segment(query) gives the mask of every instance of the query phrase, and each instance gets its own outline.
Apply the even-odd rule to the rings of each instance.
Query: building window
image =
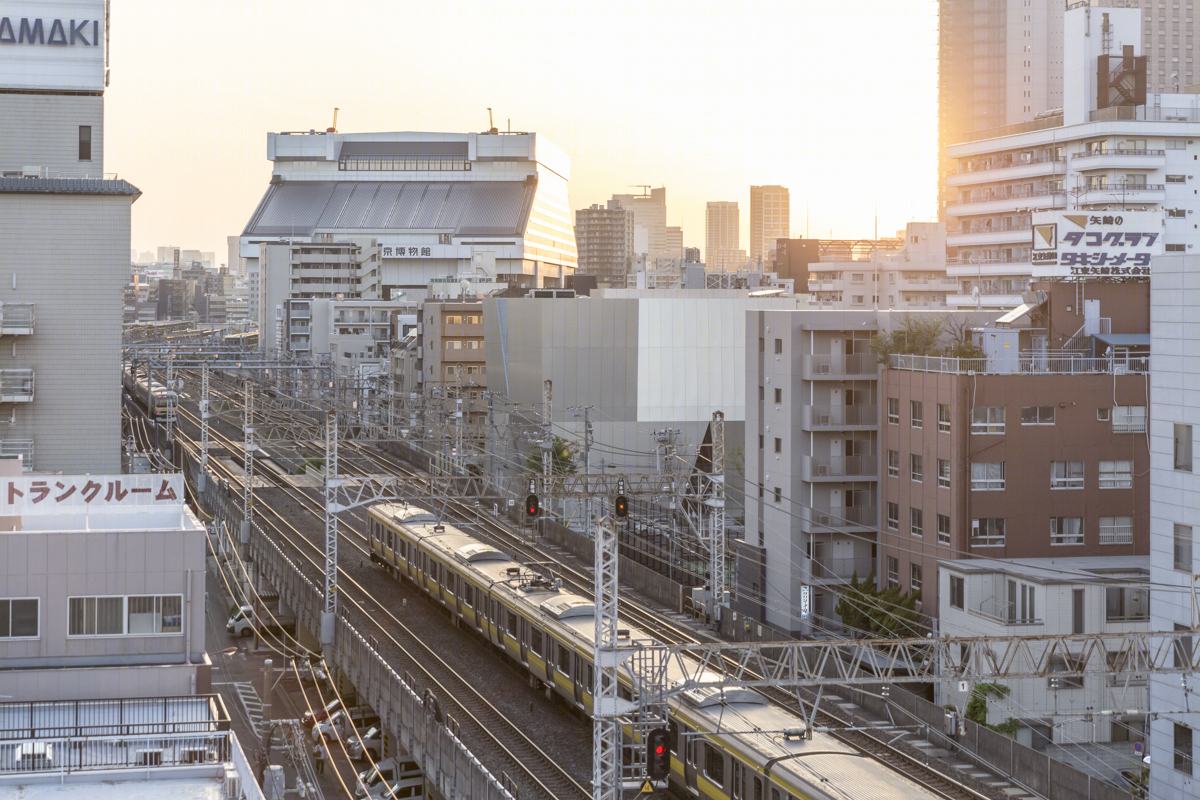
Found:
[[[1131,544],[1133,540],[1133,533],[1132,516],[1105,516],[1100,518],[1099,533],[1099,544]]]
[[[963,577],[955,575],[950,575],[949,579],[950,597],[949,602],[951,607],[959,609],[964,609],[965,605],[965,583]]]
[[[951,431],[950,411],[949,406],[945,404],[938,404],[937,408],[938,414],[938,431],[947,433]]]
[[[981,518],[972,520],[971,537],[970,546],[977,547],[1003,546],[1005,542],[1005,518]]]
[[[1052,406],[1034,406],[1030,407],[1022,407],[1021,425],[1053,425],[1055,421],[1055,408]]]
[[[919,429],[923,427],[923,403],[920,401],[910,401],[911,428]]]
[[[922,577],[922,569],[921,565],[915,564],[910,564],[910,590],[914,592],[920,592],[923,584]]]
[[[760,403],[765,401],[765,389],[761,384],[758,388],[758,399]]]
[[[951,544],[950,519],[947,515],[937,514],[937,539],[939,544]]]
[[[972,462],[971,467],[971,490],[976,491],[999,491],[1005,489],[1005,462]]]
[[[39,598],[6,598],[0,600],[0,639],[21,638],[37,638],[39,634]]]
[[[765,339],[761,336],[758,341],[759,343],[758,351],[761,353],[765,353]]]
[[[759,434],[759,440],[758,445],[760,450],[764,448],[764,436],[763,434]]]
[[[1186,175],[1172,175],[1168,174],[1165,178],[1165,183],[1186,183]]]
[[[898,451],[889,449],[887,457],[887,473],[889,477],[899,477],[899,455]]]
[[[1082,517],[1051,517],[1050,522],[1051,531],[1050,540],[1051,545],[1080,545],[1084,543]]]
[[[131,596],[127,598],[127,633],[131,635],[143,634],[182,633],[182,597],[177,595],[166,596]]]
[[[782,501],[782,492],[780,487],[774,487],[773,491],[774,497],[774,502],[779,505]]]
[[[977,406],[972,411],[972,423],[971,430],[972,434],[1001,434],[1005,432],[1005,406]]]
[[[1097,421],[1109,421],[1111,417],[1111,408],[1097,408]]]
[[[1192,569],[1193,559],[1192,526],[1174,523],[1174,569],[1190,573]]]
[[[898,561],[897,557],[887,556],[887,583],[889,587],[899,586],[899,572]]]
[[[91,126],[79,126],[78,131],[78,161],[92,161],[92,131]]]
[[[1051,466],[1051,481],[1050,485],[1052,489],[1084,489],[1084,461],[1052,461]]]
[[[1146,406],[1115,406],[1112,411],[1112,428],[1114,433],[1144,433],[1146,429]]]
[[[1165,245],[1165,252],[1171,253],[1172,252],[1185,252],[1186,249],[1184,244],[1180,243],[1169,243]]]
[[[774,389],[774,400],[775,404],[782,404],[782,389],[778,387]]]
[[[1192,752],[1193,746],[1193,733],[1190,727],[1174,723],[1174,756],[1173,763],[1174,769],[1191,776],[1193,772]]]
[[[69,598],[69,636],[79,636],[120,635],[124,633],[124,597],[79,597]]]
[[[916,454],[910,454],[910,477],[913,482],[921,483],[923,478],[923,456]]]
[[[899,400],[896,398],[889,398],[887,400],[887,416],[888,424],[898,425],[899,421]]]
[[[781,355],[783,352],[783,340],[777,337],[774,341],[774,353],[777,355]]]
[[[898,504],[894,502],[887,502],[887,527],[891,530],[898,530],[898,518],[899,520]]]
[[[1192,425],[1175,423],[1174,428],[1174,470],[1193,472],[1192,448],[1193,442]]]
[[[1149,596],[1148,589],[1144,588],[1117,586],[1106,587],[1106,622],[1117,622],[1145,620],[1149,619]]]
[[[1132,488],[1132,461],[1123,460],[1121,461],[1101,461],[1099,468],[1099,488]]]
[[[915,537],[919,537],[923,536],[923,510],[910,507],[910,534]]]
[[[777,437],[774,440],[774,452],[779,455],[782,451],[782,442],[781,438]]]
[[[938,479],[938,488],[950,488],[950,462],[946,459],[937,459]]]

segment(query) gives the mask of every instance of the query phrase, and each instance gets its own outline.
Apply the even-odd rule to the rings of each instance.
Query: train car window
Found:
[[[697,763],[696,752],[698,743],[695,737],[687,737],[685,743],[684,749],[686,754],[686,761],[691,767],[695,768]],[[689,733],[685,728],[684,734]]]
[[[725,785],[725,767],[724,752],[714,745],[710,743],[705,746],[705,761],[704,772],[706,777],[716,785],[723,789]]]
[[[565,675],[570,675],[571,651],[565,646],[560,644],[558,647],[558,669]]]
[[[763,800],[763,784],[762,779],[756,776],[753,780],[754,791],[753,800]]]
[[[772,800],[780,800],[780,790],[776,787],[772,787],[771,792],[771,796]]]
[[[468,582],[464,580],[462,592],[464,606],[465,605],[469,607],[474,607],[474,586]]]
[[[741,763],[735,757],[732,762],[732,773],[731,800],[741,800],[742,796],[742,790],[743,772]]]
[[[669,748],[672,753],[679,754],[679,727],[678,723],[674,721],[670,721],[668,727],[668,736]]]
[[[541,655],[543,654],[543,635],[541,630],[536,628],[532,628],[530,634],[530,649],[534,654]]]
[[[506,628],[509,635],[516,639],[517,637],[517,626],[519,617],[511,611],[508,611],[507,616],[507,623]]]
[[[592,663],[586,662],[585,664],[586,680],[585,688],[590,692],[594,692],[594,668]]]

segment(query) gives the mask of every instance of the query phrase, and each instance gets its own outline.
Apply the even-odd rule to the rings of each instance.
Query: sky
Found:
[[[571,208],[585,208],[641,183],[667,187],[668,224],[683,226],[685,245],[704,247],[704,203],[714,199],[740,203],[742,246],[748,250],[750,185],[781,184],[790,188],[792,236],[854,238],[881,235],[891,235],[909,221],[934,219],[936,182],[936,0],[725,2],[654,0],[577,3],[408,3],[344,0],[340,3],[260,0],[113,0],[111,16],[111,85],[106,92],[105,165],[144,192],[133,208],[132,247],[139,251],[167,245],[218,252],[218,264],[226,261],[226,236],[239,234],[267,188],[266,132],[328,128],[339,106],[338,131],[486,131],[490,105],[498,128],[539,132],[571,156]]]

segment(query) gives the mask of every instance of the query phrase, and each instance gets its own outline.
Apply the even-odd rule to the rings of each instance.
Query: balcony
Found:
[[[1061,158],[1055,159],[1048,156],[1040,156],[1029,160],[1014,159],[1009,163],[996,163],[970,171],[962,171],[947,178],[947,186],[959,186],[1008,180],[1018,180],[1064,174],[1066,169],[1065,160]]]
[[[32,335],[34,331],[34,304],[18,304],[0,303],[0,335]]]
[[[23,472],[33,472],[34,443],[32,439],[6,439],[0,441],[0,458],[8,459],[22,457]]]
[[[873,558],[831,558],[815,557],[810,562],[814,580],[823,583],[847,583],[856,575],[861,579],[873,574],[875,567]]]
[[[874,429],[878,427],[878,405],[820,405],[803,407],[802,429],[807,430],[833,430]]]
[[[0,403],[23,403],[32,402],[34,398],[34,369],[0,369]]]
[[[1124,150],[1119,148],[1105,152],[1080,152],[1072,155],[1072,166],[1077,170],[1083,172],[1094,170],[1123,169],[1157,169],[1165,167],[1165,150]]]
[[[808,507],[803,508],[803,518],[814,533],[854,531],[875,528],[877,521],[877,507],[865,505],[827,509]]]
[[[803,380],[848,380],[852,379],[867,380],[877,377],[878,362],[877,357],[870,353],[847,354],[808,354],[803,356]]]
[[[1135,184],[1124,183],[1102,187],[1090,188],[1081,194],[1077,201],[1079,205],[1163,203],[1166,199],[1165,184]]]
[[[890,357],[889,368],[903,370],[949,374],[995,374],[1000,375],[1023,374],[1039,375],[1054,374],[1144,374],[1149,372],[1149,357],[1101,358],[1076,357],[1071,355],[1025,355],[1006,357],[963,359],[934,356],[922,356],[895,354]]]
[[[1010,192],[998,191],[983,192],[969,199],[964,199],[947,207],[947,215],[954,217],[1012,212],[1022,209],[1033,210],[1066,207],[1066,193],[1061,189],[1036,189],[1028,191],[1014,191]]]
[[[804,456],[802,463],[802,480],[811,482],[818,481],[875,480],[878,474],[877,455],[857,455],[855,456]]]
[[[1016,244],[1027,244],[1033,238],[1030,226],[1022,228],[1014,227],[1010,229],[998,228],[990,230],[966,231],[947,235],[947,245],[953,247]]]
[[[1099,544],[1104,545],[1125,545],[1133,543],[1133,525],[1101,525],[1099,529]]]

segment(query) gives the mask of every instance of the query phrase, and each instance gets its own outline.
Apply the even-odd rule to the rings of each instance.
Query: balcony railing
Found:
[[[31,335],[34,330],[34,304],[17,304],[1,303],[0,308],[0,335]]]
[[[34,369],[0,369],[0,401],[5,403],[32,402],[34,395]]]
[[[875,506],[860,505],[856,506],[829,509],[813,508],[806,509],[805,518],[820,530],[834,529],[838,530],[847,529],[855,529],[865,527],[874,527],[877,520],[877,510]]]
[[[1045,197],[1064,194],[1064,190],[1059,188],[1045,189],[1024,190],[1012,192],[980,192],[978,196],[973,196],[969,198],[962,198],[950,205],[964,205],[1011,200],[1015,200],[1040,197]]]
[[[1157,149],[1130,149],[1117,148],[1101,152],[1097,151],[1083,151],[1072,154],[1074,159],[1083,159],[1095,157],[1112,156],[1165,156],[1165,150]]]
[[[33,471],[34,443],[33,439],[5,439],[0,441],[0,458],[22,458],[22,466],[24,473]]]
[[[810,375],[823,376],[846,375],[875,375],[877,368],[877,357],[873,354],[865,353],[855,354],[810,354],[804,356],[804,363]]]
[[[977,534],[970,537],[969,542],[969,547],[1001,547],[1005,546],[1005,534]]]
[[[1099,529],[1099,543],[1103,545],[1106,544],[1133,544],[1133,529],[1132,525],[1102,525]]]
[[[858,455],[856,456],[805,456],[803,460],[806,478],[873,477],[877,475],[877,455]]]
[[[1019,616],[1016,605],[993,597],[984,598],[980,603],[970,606],[969,608],[970,613],[987,618],[1006,625],[1035,625],[1044,623],[1043,619],[1034,617],[1024,618]]]
[[[861,579],[874,573],[874,559],[868,558],[815,558],[810,561],[814,579],[818,580],[829,581],[847,582],[853,578],[855,574]]]
[[[1011,357],[981,358],[959,358],[895,354],[890,357],[889,367],[893,369],[950,374],[1141,374],[1149,373],[1149,357],[1132,357],[1115,359],[1044,355],[1026,355]]]
[[[821,405],[805,407],[805,417],[808,427],[819,427],[840,428],[850,426],[878,426],[878,405]]]

